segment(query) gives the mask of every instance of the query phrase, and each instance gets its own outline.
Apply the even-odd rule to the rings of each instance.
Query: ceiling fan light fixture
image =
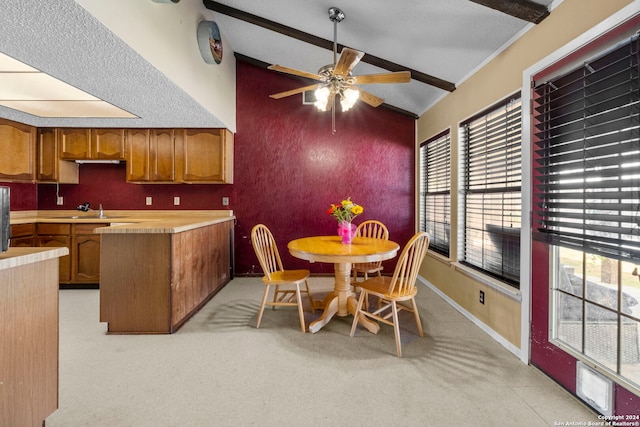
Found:
[[[318,110],[323,111],[327,110],[328,101],[331,90],[326,86],[322,86],[315,90],[314,94],[316,99],[314,105]]]
[[[358,90],[350,88],[347,88],[339,93],[341,98],[340,103],[341,103],[342,111],[345,112],[352,108],[358,100],[360,94]]]

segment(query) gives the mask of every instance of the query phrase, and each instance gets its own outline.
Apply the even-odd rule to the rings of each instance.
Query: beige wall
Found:
[[[215,21],[213,12],[204,7],[201,0],[184,0],[178,3],[157,3],[150,0],[76,0],[76,2],[99,20],[115,34],[174,82],[200,104],[223,122],[232,132],[236,133],[236,61],[231,47],[223,36],[223,62],[214,65],[205,63],[200,54],[196,35],[199,22],[204,20]]]
[[[563,0],[543,22],[532,28],[513,44],[498,55],[428,111],[417,122],[417,143],[422,142],[446,129],[451,129],[452,183],[451,196],[452,213],[451,218],[452,224],[457,224],[458,164],[458,124],[464,120],[521,89],[524,70],[531,66],[632,2],[631,0]],[[421,275],[453,301],[517,348],[521,348],[521,305],[519,298],[482,283],[447,262],[428,255],[421,269]],[[455,227],[452,227],[451,263],[455,261],[457,235]],[[485,292],[485,305],[478,303],[480,289]]]

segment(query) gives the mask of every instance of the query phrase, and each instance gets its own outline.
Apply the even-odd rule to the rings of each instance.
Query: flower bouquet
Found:
[[[355,233],[355,226],[350,222],[357,216],[363,213],[363,207],[351,201],[349,196],[347,199],[343,200],[338,204],[331,204],[331,205],[327,212],[338,220],[338,233],[342,238],[343,244],[351,244],[351,242]]]

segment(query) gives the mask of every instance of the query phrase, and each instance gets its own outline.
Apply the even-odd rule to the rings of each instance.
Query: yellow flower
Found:
[[[351,209],[351,213],[355,215],[359,215],[363,213],[363,207],[359,205],[354,205]]]

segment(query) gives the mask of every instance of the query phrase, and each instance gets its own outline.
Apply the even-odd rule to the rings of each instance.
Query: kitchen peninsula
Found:
[[[132,334],[151,333],[173,333],[232,279],[233,224],[234,218],[231,211],[224,211],[228,215],[197,213],[184,214],[179,210],[172,215],[165,215],[154,220],[127,223],[98,228],[94,230],[101,235],[100,284],[100,321],[108,323],[108,333]]]
[[[0,335],[2,342],[0,346],[0,426],[30,426],[43,425],[45,419],[58,408],[58,258],[69,253],[67,248],[12,248],[0,254]]]
[[[108,333],[130,334],[151,333],[173,333],[225,285],[230,281],[233,275],[233,226],[235,218],[232,210],[113,210],[82,212],[66,210],[11,212],[12,231],[15,226],[34,226],[35,231],[43,226],[66,225],[72,230],[88,227],[95,237],[90,243],[84,239],[84,253],[93,253],[94,262],[84,262],[82,256],[72,256],[78,245],[71,244],[72,260],[70,270],[84,270],[77,266],[93,264],[97,259],[99,267],[83,268],[87,270],[98,270],[100,294],[100,321],[108,323]],[[18,239],[12,239],[12,243],[18,243]],[[99,251],[94,250],[97,241]]]

